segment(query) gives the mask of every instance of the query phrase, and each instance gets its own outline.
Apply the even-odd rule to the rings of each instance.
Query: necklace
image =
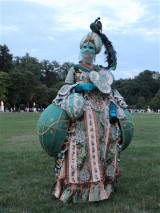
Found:
[[[91,71],[93,67],[93,64],[89,65],[88,65],[84,63],[80,63],[79,65]]]

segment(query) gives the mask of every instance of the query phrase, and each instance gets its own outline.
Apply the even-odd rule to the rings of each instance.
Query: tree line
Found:
[[[36,108],[44,108],[48,106],[56,96],[58,91],[63,84],[69,69],[74,63],[69,62],[65,62],[61,65],[60,63],[55,60],[54,61],[44,60],[40,61],[36,58],[29,55],[29,53],[22,57],[14,57],[10,52],[9,48],[5,45],[0,45],[0,101],[4,102],[6,108],[12,107],[19,108],[29,107],[27,108],[33,107],[33,103],[36,103]],[[129,108],[133,108],[144,109],[148,107],[148,104],[151,108],[160,109],[160,76],[159,72],[147,70],[145,70],[135,77],[131,79],[125,79],[115,80],[113,85],[121,94],[124,98],[127,103]],[[101,65],[98,66],[102,67]]]

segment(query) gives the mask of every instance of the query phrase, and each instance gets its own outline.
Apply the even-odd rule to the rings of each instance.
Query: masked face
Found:
[[[81,56],[81,60],[82,60],[87,63],[93,63],[93,62],[95,59],[96,52],[95,47],[95,45],[89,42],[87,42],[83,44],[81,50],[80,54]]]
[[[96,54],[95,45],[94,44],[90,42],[87,42],[83,44],[81,50],[82,53],[87,53],[87,52],[92,54]]]

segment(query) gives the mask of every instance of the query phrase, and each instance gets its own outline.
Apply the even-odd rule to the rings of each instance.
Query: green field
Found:
[[[50,188],[52,185],[54,177],[53,169],[54,163],[54,158],[49,157],[42,149],[39,142],[37,134],[37,122],[40,115],[39,113],[0,113],[0,160],[1,166],[0,185],[0,212],[5,213],[76,213],[156,213],[160,212],[160,114],[133,114],[135,129],[134,136],[131,144],[126,150],[122,152],[120,165],[122,176],[119,178],[118,191],[112,194],[109,200],[96,203],[70,204],[65,204],[57,200],[53,200],[50,193]]]

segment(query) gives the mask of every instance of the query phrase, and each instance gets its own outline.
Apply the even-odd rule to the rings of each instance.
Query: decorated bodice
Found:
[[[77,71],[75,71],[74,78],[75,83],[92,83],[89,77],[89,73],[92,71],[85,71],[80,69]]]
[[[112,88],[111,87],[114,79],[112,73],[108,70],[104,69],[96,70],[97,69],[90,70],[80,66],[81,65],[75,65],[70,68],[65,81],[66,84],[59,90],[58,94],[54,100],[52,102],[59,106],[60,105],[62,106],[64,101],[68,96],[70,94],[76,92],[77,87],[82,87],[82,91],[81,91],[77,93],[82,93],[83,97],[85,96],[88,100],[92,100],[95,103],[101,104],[104,100],[108,105],[110,101],[114,103],[116,105],[117,109],[120,115],[121,113],[121,108],[126,108],[126,104],[123,98],[119,93],[118,91]],[[89,88],[94,88],[89,90],[88,91],[88,86],[86,90],[87,83],[88,85],[89,83]],[[96,89],[94,87],[95,85]]]
[[[89,73],[93,71],[99,72],[98,71],[98,69],[95,65],[92,70],[85,68],[80,65],[75,65],[73,66],[72,66],[68,73],[67,77],[66,78],[65,83],[71,84],[78,83],[92,83],[89,77]]]

